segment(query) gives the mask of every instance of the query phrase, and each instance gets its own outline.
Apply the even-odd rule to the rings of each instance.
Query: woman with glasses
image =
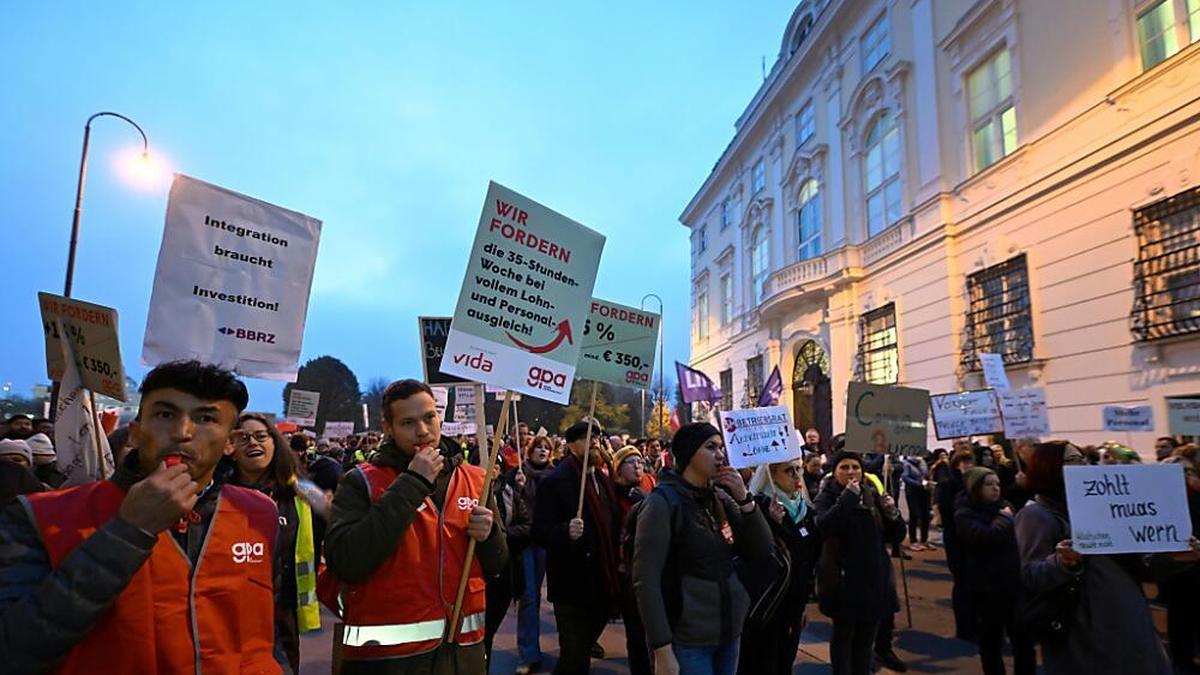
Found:
[[[276,502],[281,527],[277,546],[279,551],[281,588],[276,596],[281,605],[276,608],[277,630],[293,672],[299,672],[299,633],[320,629],[319,610],[315,592],[317,564],[320,558],[320,543],[324,533],[324,515],[327,505],[319,489],[301,490],[297,482],[303,474],[287,444],[265,417],[257,414],[242,414],[232,436],[232,451],[227,452],[233,466],[232,484],[260,490]],[[323,517],[314,517],[315,510]],[[310,504],[305,495],[317,505]]]

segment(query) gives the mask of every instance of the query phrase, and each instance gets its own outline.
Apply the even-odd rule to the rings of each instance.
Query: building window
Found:
[[[1017,145],[1017,135],[1010,54],[1007,48],[1002,48],[967,75],[967,85],[971,125],[971,135],[975,171],[984,169],[1015,150]]]
[[[797,139],[796,143],[797,147],[801,146],[814,136],[815,130],[815,115],[812,101],[809,101],[800,109],[796,116],[796,135]]]
[[[1200,0],[1160,0],[1156,2],[1145,3],[1143,9],[1137,14],[1137,33],[1143,70],[1147,70],[1171,57],[1187,44],[1200,40]]]
[[[752,193],[756,193],[764,189],[766,184],[765,169],[765,162],[761,159],[753,166],[752,173]]]
[[[803,184],[799,193],[798,230],[798,239],[799,243],[797,259],[802,261],[822,255],[822,244],[821,203],[818,185],[815,179],[810,179]]]
[[[728,228],[732,221],[732,217],[731,206],[729,200],[726,200],[721,203],[720,228],[723,231]]]
[[[876,235],[901,218],[901,201],[900,164],[901,160],[899,130],[890,112],[882,112],[871,126],[866,137],[866,150],[865,169],[867,224],[868,238]]]
[[[1200,41],[1200,0],[1188,0],[1187,4],[1189,35],[1191,42]]]
[[[706,241],[706,226],[702,225],[698,230],[697,239],[697,255],[705,252],[707,248]]]
[[[874,384],[898,384],[898,339],[894,303],[889,303],[884,306],[866,313],[860,316],[860,336],[859,353],[862,360],[864,381]]]
[[[720,405],[721,409],[727,411],[733,409],[733,378],[732,369],[727,369],[720,372],[719,376],[721,392],[721,400]]]
[[[708,336],[709,308],[708,310],[708,292],[703,290],[698,293],[696,301],[696,318],[697,324],[696,333],[699,341],[707,340]]]
[[[1134,227],[1139,249],[1134,269],[1135,298],[1132,322],[1134,336],[1140,340],[1148,340],[1200,332],[1200,188],[1194,188],[1138,210],[1134,215]]]
[[[890,41],[887,22],[886,13],[867,29],[862,39],[863,74],[867,73],[874,69],[890,53]]]
[[[813,15],[807,15],[799,22],[793,36],[789,49],[789,57],[797,51],[805,39],[810,33],[814,23]]]
[[[746,360],[746,368],[745,399],[743,403],[743,408],[750,408],[757,407],[759,398],[763,384],[763,357],[759,355]]]
[[[966,327],[965,343],[961,365],[965,371],[979,370],[978,353],[1000,353],[1005,364],[1018,364],[1032,360],[1034,343],[1026,256],[1022,254],[967,277],[967,295],[969,306]]]
[[[720,315],[721,321],[721,325],[727,325],[732,322],[733,314],[733,292],[732,279],[729,274],[723,274],[720,279],[721,307],[721,311]]]
[[[751,280],[753,292],[752,296],[756,305],[760,303],[764,296],[764,287],[769,271],[769,245],[767,228],[759,226],[753,233],[751,249]]]

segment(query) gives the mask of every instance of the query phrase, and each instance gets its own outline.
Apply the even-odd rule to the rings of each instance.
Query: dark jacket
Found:
[[[770,563],[771,539],[766,520],[758,507],[744,515],[723,491],[692,486],[673,470],[665,469],[659,473],[659,484],[641,508],[636,529],[632,575],[637,605],[643,620],[648,647],[654,649],[669,643],[693,646],[716,646],[739,637],[752,600],[734,566],[734,555],[744,558],[750,569],[761,569]],[[672,571],[677,589],[666,588],[662,579]],[[668,607],[667,593],[678,594],[676,607]],[[727,543],[722,523],[726,521],[734,544]],[[666,490],[675,491],[677,506],[671,507]]]
[[[522,466],[522,470],[526,477],[526,482],[523,493],[526,503],[527,510],[531,517],[535,509],[538,488],[543,479],[555,470],[555,466],[548,461],[541,467],[534,466],[530,461],[526,460]]]
[[[955,508],[959,494],[964,492],[963,473],[955,468],[948,471],[948,477],[943,481],[937,483],[935,495],[935,500],[943,529],[943,542],[946,549],[948,558],[954,558],[952,566],[957,570],[957,564],[961,557],[961,551],[957,544],[957,533],[955,521]]]
[[[47,670],[73,648],[102,617],[151,554],[157,539],[117,516],[100,527],[54,570],[31,517],[28,504],[22,500],[8,505],[0,513],[0,663],[9,673],[33,673]],[[226,475],[218,471],[212,484],[193,507],[201,521],[191,524],[184,533],[168,530],[194,565],[201,553]],[[131,450],[111,480],[125,491],[144,477],[137,463],[137,450]],[[284,650],[277,616],[276,626],[275,657],[285,672],[291,672]],[[276,607],[279,603],[281,547],[273,544]]]
[[[1020,560],[1015,533],[1013,516],[1000,512],[1007,503],[979,504],[970,499],[965,492],[960,497],[955,514],[956,528],[963,554],[962,580],[970,592],[1006,592],[1014,603],[1020,598]]]
[[[6,505],[20,495],[40,492],[46,490],[46,486],[28,469],[18,464],[0,459],[0,507]]]
[[[784,600],[777,612],[776,617],[790,622],[798,628],[803,617],[815,580],[815,566],[821,550],[821,537],[817,526],[815,509],[810,505],[800,523],[796,523],[785,513],[781,522],[777,523],[769,514],[771,496],[757,495],[755,499],[769,526],[776,545],[786,550],[790,559],[790,585]]]
[[[523,494],[513,480],[515,471],[501,475],[494,484],[498,516],[505,529],[508,551],[508,560],[499,576],[487,583],[509,583],[512,597],[519,597],[524,588],[524,569],[520,562],[524,549],[529,545],[532,517],[528,510]]]
[[[583,510],[584,532],[578,540],[572,541],[568,534],[569,521],[576,517],[580,495],[580,461],[572,455],[568,455],[537,485],[531,539],[546,550],[547,597],[550,602],[572,605],[590,605],[603,604],[615,607],[617,598],[609,597],[605,590],[603,565],[598,528],[588,507]],[[620,507],[615,498],[615,487],[608,476],[599,471],[593,471],[609,524],[610,545],[619,552],[621,518]],[[615,569],[607,572],[617,574]]]
[[[881,499],[869,480],[860,481],[860,495],[845,489],[833,478],[825,481],[815,501],[816,523],[824,539],[818,569],[819,606],[822,612],[835,620],[842,618],[861,620],[878,619],[899,609],[892,578],[891,565],[885,546],[899,543],[905,537],[905,524],[898,511],[888,515],[883,512]]]

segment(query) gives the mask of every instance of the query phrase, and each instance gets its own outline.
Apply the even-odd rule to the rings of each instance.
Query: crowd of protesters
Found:
[[[1039,651],[1044,672],[1200,673],[1200,552],[1148,555],[1082,555],[1072,546],[1063,475],[1064,465],[1141,463],[1143,455],[1118,443],[1083,448],[1061,441],[984,445],[964,440],[922,455],[889,458],[807,430],[801,458],[740,471],[728,467],[721,431],[704,422],[683,425],[667,442],[611,434],[593,419],[575,422],[561,434],[531,433],[525,424],[502,437],[487,502],[479,503],[487,457],[472,437],[445,438],[430,387],[416,380],[395,381],[383,396],[383,430],[330,439],[302,432],[282,434],[268,417],[246,413],[245,387],[226,370],[190,361],[159,366],[146,377],[138,419],[110,435],[118,472],[108,481],[63,489],[49,421],[14,414],[0,431],[0,660],[12,672],[89,672],[102,657],[124,671],[299,672],[301,634],[321,627],[318,598],[346,624],[338,646],[342,673],[486,673],[494,637],[511,608],[516,612],[518,674],[543,671],[541,643],[543,588],[553,616],[559,653],[554,673],[587,673],[606,627],[620,620],[633,675],[791,673],[812,607],[831,621],[830,658],[834,673],[869,674],[876,663],[902,673],[907,667],[893,649],[894,617],[901,607],[894,564],[914,552],[946,550],[956,637],[976,644],[984,674],[1005,673],[1005,643],[1017,674],[1035,673]],[[1184,469],[1193,529],[1200,529],[1200,450],[1161,437],[1152,457]],[[1155,627],[1142,585],[1154,582],[1168,615],[1165,645]],[[212,538],[232,552],[232,564],[207,545]]]

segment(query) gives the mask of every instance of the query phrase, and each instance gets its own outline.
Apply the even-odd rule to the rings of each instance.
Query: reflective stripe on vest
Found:
[[[298,526],[295,550],[295,570],[297,589],[297,610],[298,630],[302,633],[320,629],[319,605],[316,596],[315,546],[313,532],[313,514],[310,506],[298,493],[294,498],[298,521]]]
[[[393,646],[443,638],[447,622],[443,620],[432,620],[423,622],[408,624],[365,626],[345,626],[343,644],[354,647],[371,646]],[[482,612],[464,617],[461,632],[466,633],[479,630],[485,627],[486,613]]]

